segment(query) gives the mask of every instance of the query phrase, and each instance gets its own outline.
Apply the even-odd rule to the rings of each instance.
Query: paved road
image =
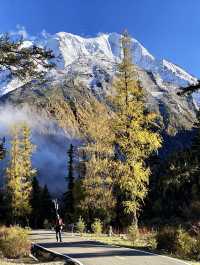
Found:
[[[156,255],[146,252],[131,249],[122,247],[118,247],[104,244],[99,242],[84,239],[78,236],[73,236],[67,233],[63,234],[63,243],[56,243],[55,236],[54,232],[50,231],[36,230],[32,231],[30,237],[32,241],[50,250],[51,251],[66,255],[77,260],[84,265],[182,265],[187,264],[181,261],[162,256]]]

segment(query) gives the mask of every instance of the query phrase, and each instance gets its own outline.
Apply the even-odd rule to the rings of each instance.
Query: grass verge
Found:
[[[115,235],[111,237],[109,237],[106,235],[97,236],[93,234],[83,234],[83,237],[88,240],[92,240],[99,241],[106,244],[124,247],[133,248],[140,250],[148,251],[153,253],[167,256],[179,259],[180,260],[182,260],[192,265],[200,265],[200,262],[188,260],[184,260],[180,257],[173,255],[169,254],[168,252],[160,251],[156,250],[154,243],[152,240],[152,234],[142,235],[136,240],[134,244],[124,235],[121,236]]]

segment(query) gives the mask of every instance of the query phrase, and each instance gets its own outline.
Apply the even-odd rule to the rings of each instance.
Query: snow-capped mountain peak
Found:
[[[66,32],[60,32],[53,35],[47,34],[43,34],[40,38],[36,38],[24,41],[23,47],[27,47],[35,43],[40,46],[48,48],[52,50],[57,58],[55,60],[57,70],[52,71],[56,79],[58,76],[56,71],[62,72],[65,74],[72,70],[71,65],[75,63],[77,67],[79,61],[81,62],[81,66],[87,68],[89,72],[92,72],[90,68],[96,65],[104,67],[111,67],[115,62],[120,60],[121,56],[121,48],[120,41],[121,35],[116,33],[104,34],[99,34],[98,36],[91,38],[86,38]],[[152,73],[159,82],[161,84],[171,83],[177,86],[185,86],[189,83],[195,83],[197,79],[178,66],[164,59],[162,60],[158,60],[139,42],[135,39],[132,39],[132,46],[133,62],[140,68]],[[9,78],[5,78],[5,74],[1,74],[0,79],[0,95],[5,94],[13,90],[22,85],[22,83],[15,79],[15,80]],[[89,80],[90,84],[91,80]]]
[[[70,33],[60,32],[58,34],[52,35],[45,39],[38,41],[45,46],[53,50],[56,55],[60,55],[62,63],[58,64],[60,68],[64,68],[74,62],[74,61],[84,57],[89,58],[96,60],[106,59],[111,61],[115,61],[121,58],[120,39],[122,35],[115,33],[105,34],[101,34],[96,37],[92,38],[84,38]],[[196,81],[194,77],[181,68],[170,62],[164,59],[162,60],[158,60],[139,42],[135,39],[132,39],[132,44],[133,62],[137,65],[143,69],[151,72],[155,74],[159,74],[164,82],[172,82],[178,85],[182,86],[188,83],[192,83]]]

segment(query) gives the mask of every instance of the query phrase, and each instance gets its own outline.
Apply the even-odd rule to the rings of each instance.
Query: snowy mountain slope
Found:
[[[54,54],[58,57],[55,61],[56,65],[56,70],[52,71],[49,75],[55,79],[61,78],[61,75],[65,75],[72,71],[72,67],[76,73],[76,69],[71,65],[75,64],[78,68],[78,62],[80,62],[81,67],[88,68],[84,70],[89,73],[95,65],[102,65],[102,68],[110,68],[110,74],[113,75],[115,68],[115,63],[119,61],[121,57],[120,44],[120,35],[116,33],[106,34],[102,34],[93,38],[85,38],[65,32],[60,32],[54,35],[47,34],[33,40],[39,45],[53,50]],[[133,62],[140,68],[150,72],[154,75],[155,80],[159,82],[161,86],[166,86],[166,83],[171,83],[179,87],[185,86],[189,83],[195,83],[197,79],[178,66],[164,59],[162,60],[158,60],[152,55],[136,40],[132,38],[132,44]],[[5,73],[3,73],[3,79],[1,73],[0,78],[0,95],[5,94],[21,86],[23,84],[18,80],[13,80],[9,79],[9,75],[5,79]],[[31,40],[26,40],[23,46],[29,46],[34,42]],[[89,82],[92,84],[94,83],[91,79]]]
[[[115,62],[115,61],[120,59],[121,55],[120,48],[120,35],[115,33],[98,35],[100,36],[93,38],[85,38],[67,33],[61,32],[54,35],[55,36],[50,36],[45,39],[39,41],[42,45],[50,48],[54,51],[56,55],[60,55],[62,64],[57,65],[62,69],[80,58],[89,58],[99,60],[106,60]],[[196,81],[196,78],[195,78],[179,67],[165,60],[158,61],[153,55],[151,55],[137,40],[133,39],[132,40],[133,62],[137,65],[143,69],[151,72],[155,74],[159,74],[163,81],[164,82],[172,82],[178,85],[183,85],[187,83],[192,83]]]

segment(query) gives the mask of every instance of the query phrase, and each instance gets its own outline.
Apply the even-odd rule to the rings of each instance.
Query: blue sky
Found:
[[[50,33],[55,33],[60,31],[64,31],[86,36],[94,36],[100,32],[122,32],[126,27],[132,36],[138,40],[154,55],[159,58],[165,58],[181,66],[196,76],[200,77],[200,0],[102,0],[0,0],[0,32],[7,32],[15,30],[17,25],[23,26],[30,35],[35,35],[44,30]]]

